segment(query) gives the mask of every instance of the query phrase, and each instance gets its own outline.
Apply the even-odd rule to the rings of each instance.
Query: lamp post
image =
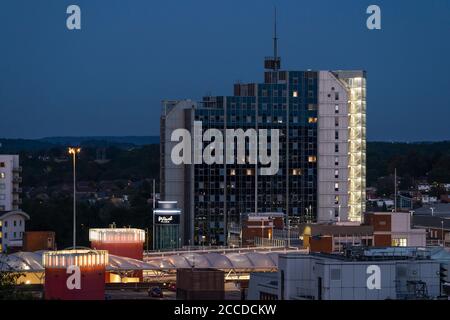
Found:
[[[68,152],[73,158],[73,248],[75,251],[76,245],[76,156],[81,152],[81,148],[77,147],[69,147]]]
[[[444,220],[441,220],[441,232],[442,242],[442,246],[445,247],[445,243],[444,230]]]

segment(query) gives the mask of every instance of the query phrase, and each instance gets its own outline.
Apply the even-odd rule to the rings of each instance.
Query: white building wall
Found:
[[[1,229],[2,237],[1,242],[2,248],[2,252],[6,252],[7,248],[17,246],[21,247],[23,244],[22,242],[23,238],[23,234],[25,231],[25,218],[23,214],[17,214],[11,213],[13,214],[7,214],[0,218],[2,227]]]
[[[327,71],[319,71],[318,133],[318,212],[317,217],[318,221],[322,221],[339,220],[335,217],[335,213],[338,213],[341,221],[347,221],[348,203],[348,98],[348,94],[347,90],[341,82],[337,80],[331,72]],[[339,190],[335,192],[335,183],[338,183]],[[339,144],[339,150],[335,153],[335,145]],[[338,178],[335,178],[335,170],[338,170]],[[334,203],[336,195],[338,198],[338,204]],[[335,136],[336,130],[338,133],[338,140]],[[334,164],[337,157],[338,165]]]
[[[310,255],[292,254],[288,254],[279,256],[279,298],[287,300],[307,298],[319,299],[319,278],[322,278],[322,300],[380,300],[401,298],[401,294],[407,292],[407,280],[420,280],[426,283],[429,297],[437,297],[440,293],[439,262],[430,260],[413,260],[409,261],[403,260],[379,261],[342,261]],[[367,284],[368,274],[367,269],[371,264],[380,267],[381,283],[380,289],[368,289]],[[284,274],[282,282],[282,273]]]
[[[392,239],[406,239],[406,246],[418,246],[416,247],[426,246],[426,229],[411,229],[411,214],[408,212],[393,212],[391,215],[391,223]]]
[[[163,192],[166,198],[161,200],[177,201],[179,207],[182,211],[181,224],[181,235],[182,239],[185,239],[184,231],[186,222],[187,223],[193,224],[193,220],[189,221],[185,220],[186,206],[186,192],[190,191],[185,189],[185,174],[186,167],[182,165],[175,165],[172,161],[171,156],[172,148],[180,142],[177,141],[171,141],[171,135],[174,130],[184,128],[191,131],[191,126],[186,127],[185,118],[185,113],[186,109],[191,109],[196,103],[190,100],[177,101],[176,105],[165,113],[165,125],[164,158],[164,176],[160,179],[164,179],[165,183]],[[191,150],[193,150],[193,144],[191,144]],[[193,155],[190,160],[194,161]],[[191,215],[193,214],[191,210]]]
[[[18,191],[20,178],[19,171],[19,155],[0,155],[0,211],[8,211],[17,210],[19,207],[19,203],[20,199]]]

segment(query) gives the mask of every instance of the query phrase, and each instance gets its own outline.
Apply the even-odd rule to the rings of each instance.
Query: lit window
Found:
[[[335,183],[334,187],[335,191],[339,191],[339,183]]]
[[[339,113],[339,105],[336,104],[335,107],[335,112],[336,114]]]
[[[236,173],[235,169],[231,169],[230,171],[230,175],[235,176],[236,174]]]
[[[339,170],[336,169],[334,173],[335,177],[335,178],[339,178]]]
[[[246,175],[248,175],[248,176],[253,174],[253,170],[251,169],[247,169],[246,171]]]
[[[339,152],[339,144],[335,144],[335,152]]]
[[[309,123],[317,123],[317,118],[315,117],[309,117],[308,120]]]
[[[308,158],[308,162],[313,163],[315,163],[317,159],[316,156],[309,156]]]
[[[2,172],[0,174],[0,179],[5,179],[5,174],[6,173]]]
[[[335,157],[335,165],[338,166],[339,164],[339,157]]]
[[[339,204],[339,197],[337,194],[334,199],[334,204]]]
[[[301,175],[301,169],[294,169],[293,168],[292,173],[294,176],[299,175]]]
[[[298,97],[298,92],[297,91],[293,91],[293,97]]]
[[[392,246],[396,246],[405,247],[407,246],[407,239],[405,238],[396,238],[392,239]]]

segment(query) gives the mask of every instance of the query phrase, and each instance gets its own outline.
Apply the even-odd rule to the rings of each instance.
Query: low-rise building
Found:
[[[22,250],[26,252],[33,252],[41,250],[56,250],[55,232],[51,231],[25,231],[23,238],[23,246]]]
[[[366,213],[364,219],[365,224],[373,226],[374,246],[426,246],[426,230],[413,228],[411,221],[411,213],[407,212],[374,212],[372,213]]]
[[[16,210],[18,211],[12,211],[0,213],[0,252],[13,252],[21,250],[23,245],[23,236],[25,229],[25,221],[30,219],[29,215],[22,211]]]
[[[284,243],[285,238],[279,241],[274,234],[278,234],[276,230],[280,231],[284,230],[284,214],[281,212],[266,212],[264,213],[250,213],[242,216],[242,221],[240,224],[232,223],[228,226],[228,244],[232,246],[240,246],[244,247],[264,245],[271,246],[275,243]]]
[[[291,300],[364,300],[407,299],[431,299],[441,297],[446,294],[445,286],[440,284],[448,282],[448,275],[441,272],[448,269],[450,258],[450,253],[446,251],[422,248],[373,248],[365,250],[361,248],[346,250],[346,254],[290,253],[279,255],[278,272],[265,274],[257,273],[250,276],[248,299]]]

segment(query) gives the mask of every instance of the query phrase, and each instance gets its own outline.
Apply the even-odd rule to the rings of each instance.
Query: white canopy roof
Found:
[[[278,252],[236,252],[224,253],[210,252],[206,253],[186,252],[164,256],[146,258],[144,261],[113,255],[109,255],[109,263],[106,269],[110,271],[141,270],[159,270],[163,269],[194,268],[236,269],[268,269],[277,268]],[[35,252],[21,252],[0,256],[0,271],[35,272],[43,272],[42,259],[43,250]]]

